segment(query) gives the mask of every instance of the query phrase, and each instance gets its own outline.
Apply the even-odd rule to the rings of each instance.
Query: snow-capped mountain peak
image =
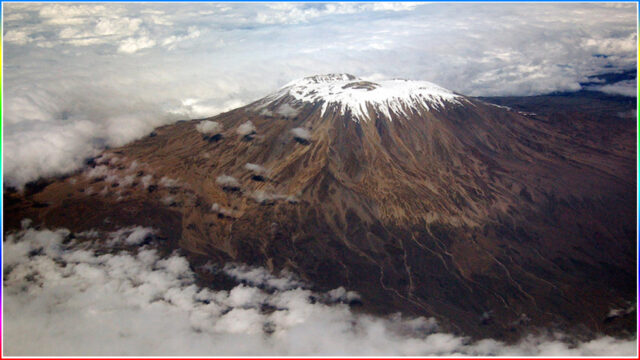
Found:
[[[306,77],[289,83],[276,92],[266,97],[263,103],[266,107],[272,103],[288,98],[294,102],[322,103],[322,116],[326,113],[328,109],[337,109],[341,115],[351,114],[353,121],[367,121],[371,119],[371,114],[378,113],[391,121],[393,114],[400,116],[408,116],[410,111],[429,110],[443,107],[447,104],[461,104],[463,97],[432,83],[424,81],[394,80],[389,80],[374,82],[361,79],[349,74],[328,74]]]

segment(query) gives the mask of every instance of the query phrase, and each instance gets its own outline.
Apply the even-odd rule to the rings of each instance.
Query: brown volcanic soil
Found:
[[[66,178],[43,180],[21,193],[4,190],[6,230],[16,229],[25,216],[42,226],[68,228],[75,232],[91,229],[110,230],[129,225],[154,226],[167,249],[181,248],[194,263],[233,261],[265,266],[274,272],[288,267],[322,291],[342,286],[362,294],[364,310],[379,313],[401,312],[437,317],[446,329],[478,337],[513,339],[535,326],[622,334],[635,332],[635,312],[625,318],[607,319],[609,309],[625,307],[627,301],[635,302],[636,266],[636,184],[635,127],[631,120],[614,128],[600,122],[588,122],[592,130],[586,135],[554,123],[544,116],[528,116],[468,98],[462,105],[418,112],[407,118],[383,119],[372,113],[374,120],[357,123],[331,109],[322,117],[318,105],[302,105],[296,117],[273,115],[280,103],[261,110],[254,104],[213,117],[226,129],[220,138],[210,139],[195,130],[196,120],[158,128],[152,135],[125,146],[109,150],[87,165],[87,169]],[[241,184],[240,190],[223,189],[215,180],[222,174],[234,176]],[[258,131],[251,140],[235,134],[238,126],[249,119]],[[289,131],[297,126],[309,129],[313,136],[308,144],[297,142]],[[243,166],[253,162],[270,170],[262,182]],[[223,213],[210,209],[215,202],[228,210]],[[89,176],[91,171],[106,170],[106,175]],[[597,139],[606,135],[606,145]]]

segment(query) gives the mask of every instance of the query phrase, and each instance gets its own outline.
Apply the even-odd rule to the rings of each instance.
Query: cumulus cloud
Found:
[[[171,35],[170,37],[166,38],[162,41],[162,46],[166,47],[170,50],[174,49],[182,43],[189,40],[198,38],[201,34],[197,27],[193,26],[188,28],[188,32],[184,35]]]
[[[167,176],[165,176],[161,178],[159,182],[159,185],[170,188],[177,187],[181,184],[180,183],[178,180],[166,177]]]
[[[227,207],[222,206],[217,203],[213,203],[210,210],[222,216],[231,217],[233,218],[237,216],[236,212],[232,209]]]
[[[599,74],[636,68],[637,56],[636,8],[634,4],[512,4],[335,3],[229,4],[94,4],[6,3],[3,8],[5,174],[7,183],[18,187],[41,176],[52,176],[79,169],[85,159],[107,147],[118,146],[148,134],[153,128],[180,120],[207,117],[254,101],[294,79],[317,73],[346,72],[372,79],[403,78],[431,81],[460,93],[471,95],[523,95],[580,89],[581,83]],[[619,84],[602,90],[631,95],[629,84]],[[292,109],[280,108],[286,116],[294,116]]]
[[[625,308],[611,308],[607,316],[609,318],[613,318],[622,316],[630,314],[636,311],[636,304],[627,304],[629,305]]]
[[[238,127],[236,131],[238,135],[243,136],[249,136],[256,133],[256,127],[250,120],[245,122]]]
[[[223,175],[218,176],[216,179],[216,183],[222,186],[223,188],[232,190],[236,190],[240,188],[241,186],[239,182],[235,177],[223,174]]]
[[[287,195],[276,193],[266,192],[268,191],[257,190],[259,191],[254,191],[251,195],[254,200],[259,204],[268,205],[272,204],[277,201],[285,200],[291,203],[296,203],[298,200],[296,196],[292,195]]]
[[[146,189],[152,184],[153,176],[150,174],[144,175],[146,176],[141,177],[141,182],[144,188]]]
[[[215,121],[212,121],[207,120],[199,122],[196,126],[196,130],[203,134],[210,136],[214,136],[217,135],[222,132],[223,128],[221,124]]]
[[[308,142],[311,138],[311,134],[310,131],[304,128],[296,127],[298,128],[295,128],[291,129],[291,133],[293,134],[294,138],[306,141]]]
[[[160,200],[161,203],[167,206],[174,206],[178,203],[177,202],[176,196],[172,195],[167,195],[163,197]]]
[[[224,267],[225,274],[226,273],[237,280],[252,286],[266,286],[270,288],[282,291],[304,287],[305,283],[300,280],[296,275],[286,270],[276,276],[267,271],[266,269],[258,267],[251,267],[245,264],[227,263]]]
[[[290,106],[290,105],[286,103],[279,106],[276,111],[279,114],[286,117],[294,117],[298,115],[299,111],[299,110]]]
[[[244,166],[245,169],[255,174],[260,175],[264,175],[268,172],[267,169],[260,165],[252,163],[246,163]]]
[[[196,276],[185,257],[175,254],[164,257],[146,245],[131,251],[104,252],[96,233],[75,235],[92,237],[93,242],[73,241],[68,230],[34,230],[26,222],[23,230],[7,236],[4,243],[3,343],[5,355],[14,356],[407,356],[634,356],[636,352],[635,340],[603,336],[582,343],[561,334],[527,337],[512,345],[489,339],[473,342],[466,338],[438,331],[437,323],[432,319],[403,317],[399,315],[380,317],[354,312],[344,302],[330,302],[331,298],[342,297],[349,293],[341,288],[327,293],[313,293],[291,275],[274,276],[263,270],[232,263],[224,267],[223,272],[243,283],[227,291],[204,288],[196,284]]]
[[[137,38],[128,38],[122,41],[118,47],[118,51],[124,53],[131,54],[143,49],[149,48],[155,46],[156,42],[146,36],[142,36]]]
[[[132,245],[140,245],[152,236],[155,232],[154,228],[138,226],[133,227],[125,228],[112,232],[108,236],[109,240],[108,242],[111,246],[119,244]],[[94,234],[93,238],[98,234]]]
[[[15,30],[10,30],[5,33],[3,37],[3,41],[20,45],[24,45],[32,40],[26,32]]]

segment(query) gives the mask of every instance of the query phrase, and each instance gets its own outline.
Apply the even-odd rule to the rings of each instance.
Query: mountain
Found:
[[[288,269],[323,291],[341,286],[361,293],[361,311],[436,316],[445,329],[474,336],[513,339],[536,327],[611,333],[635,332],[634,313],[626,317],[611,319],[610,310],[636,302],[636,186],[635,127],[609,133],[607,125],[597,125],[598,132],[580,135],[541,116],[458,94],[427,82],[400,80],[370,82],[342,73],[302,78],[251,104],[207,119],[186,121],[158,128],[149,136],[89,160],[85,169],[64,178],[44,179],[21,192],[4,189],[6,229],[17,229],[24,217],[39,225],[70,228],[79,240],[87,230],[108,231],[135,224],[157,228],[156,236],[148,241],[168,251],[179,249],[187,255],[204,284],[219,283],[219,274],[200,265],[234,262],[263,266],[274,272]]]

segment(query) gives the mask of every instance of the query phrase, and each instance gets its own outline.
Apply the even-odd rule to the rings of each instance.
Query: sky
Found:
[[[465,95],[526,95],[581,89],[580,82],[601,73],[635,69],[637,58],[636,5],[632,3],[496,4],[352,3],[130,3],[3,3],[4,105],[4,183],[18,188],[42,176],[60,175],[79,169],[85,159],[107,146],[118,146],[144,136],[155,127],[179,120],[212,116],[259,99],[291,81],[306,76],[325,73],[350,73],[369,80],[397,78],[429,81]],[[634,96],[636,81],[627,81],[600,87],[591,79],[590,89]]]
[[[143,239],[155,231],[151,228],[131,227],[108,233],[88,232],[75,235],[86,240],[81,243],[65,241],[71,232],[64,229],[34,229],[28,221],[23,221],[23,230],[9,235],[4,241],[3,284],[3,355],[16,356],[232,356],[339,355],[368,356],[633,356],[636,352],[636,340],[603,336],[580,342],[563,333],[553,332],[530,335],[513,344],[487,339],[476,341],[441,331],[436,320],[422,317],[412,318],[396,314],[385,317],[373,316],[352,311],[345,302],[360,296],[342,287],[323,293],[314,293],[291,273],[270,274],[264,269],[229,263],[222,269],[228,276],[245,282],[227,291],[202,288],[196,284],[195,275],[186,259],[177,253],[162,258],[150,245],[141,245]],[[140,245],[132,251],[112,251],[125,245]]]

